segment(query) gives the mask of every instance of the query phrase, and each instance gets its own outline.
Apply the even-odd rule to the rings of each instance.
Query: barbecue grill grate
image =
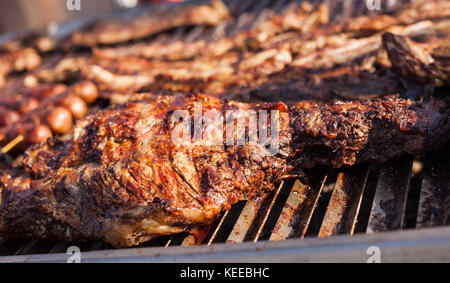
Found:
[[[291,180],[281,183],[273,193],[264,199],[241,202],[233,206],[230,211],[223,212],[213,225],[204,228],[193,235],[182,234],[157,238],[139,247],[159,247],[203,245],[210,245],[216,243],[234,243],[283,240],[295,238],[322,238],[340,235],[366,234],[412,228],[420,228],[450,225],[449,163],[448,152],[443,150],[423,157],[405,156],[383,165],[364,165],[336,170],[327,168],[321,168],[305,172],[305,177],[298,180]],[[211,40],[224,33],[231,34],[236,31],[250,27],[272,14],[290,8],[295,1],[282,0],[276,1],[246,1],[231,0],[225,1],[234,15],[240,15],[235,25],[222,24],[212,29],[202,27],[177,29],[169,37],[167,33],[154,37],[154,41],[164,41],[179,40],[192,41],[203,37]],[[70,244],[64,242],[8,240],[0,242],[0,256],[65,253]],[[360,4],[353,11],[347,8],[350,1],[329,1],[324,1],[333,8],[332,21],[338,21],[343,17],[350,17],[370,12],[365,8],[365,1],[356,1]],[[85,252],[112,249],[109,245],[99,242],[79,244],[81,251]],[[52,56],[44,66],[53,65],[58,61]]]
[[[445,151],[427,154],[423,162],[407,155],[384,165],[364,165],[338,170],[322,168],[309,172],[303,180],[287,181],[279,185],[275,192],[264,199],[241,202],[233,206],[231,210],[223,213],[214,224],[199,231],[195,235],[182,234],[157,238],[139,247],[151,247],[188,246],[202,244],[255,242],[265,240],[276,241],[294,238],[317,237],[322,238],[337,235],[352,235],[358,233],[373,233],[412,228],[420,228],[450,225],[449,162]],[[64,253],[70,244],[64,242],[11,240],[1,243],[0,256],[51,253]],[[111,249],[109,245],[99,242],[78,244],[82,251],[104,250]],[[415,219],[409,224],[407,218]]]

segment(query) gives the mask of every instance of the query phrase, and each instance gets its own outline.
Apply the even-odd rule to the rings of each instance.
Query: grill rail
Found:
[[[201,262],[220,263],[238,262],[242,263],[325,262],[367,262],[372,254],[368,254],[368,247],[378,247],[381,252],[381,262],[385,263],[394,262],[450,262],[450,227],[445,228],[433,228],[416,231],[412,230],[389,233],[384,232],[370,235],[338,236],[332,238],[316,239],[292,240],[270,242],[266,241],[255,243],[245,243],[233,245],[225,244],[219,244],[211,246],[155,248],[140,248],[120,250],[106,250],[81,253],[81,261],[87,263],[111,262],[134,263],[197,263]],[[70,255],[65,254],[35,255],[8,257],[0,258],[0,262],[56,262],[65,263]]]

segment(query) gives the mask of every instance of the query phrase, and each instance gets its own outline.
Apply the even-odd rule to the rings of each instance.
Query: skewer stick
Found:
[[[24,137],[21,135],[19,135],[5,146],[2,148],[1,153],[5,154],[12,150],[12,149],[24,140]]]

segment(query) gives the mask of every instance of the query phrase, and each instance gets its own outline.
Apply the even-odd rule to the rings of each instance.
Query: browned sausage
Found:
[[[97,87],[93,82],[89,81],[81,81],[74,85],[72,89],[73,94],[74,94],[82,98],[85,102],[89,104],[95,102],[99,95]]]
[[[39,107],[39,103],[40,104],[38,100],[34,98],[28,98],[30,99],[26,99],[19,105],[18,109],[20,113],[25,114]]]
[[[0,107],[0,127],[9,126],[13,124],[19,120],[20,118],[20,114],[13,110],[7,109],[2,107],[1,109]]]
[[[49,111],[46,121],[50,127],[53,131],[54,132],[60,134],[64,134],[70,131],[72,127],[73,122],[71,113],[67,108],[63,107],[55,107]]]
[[[24,89],[21,93],[3,98],[0,101],[0,106],[13,110],[17,111],[23,114],[25,114],[35,109],[40,105],[41,101],[45,100],[46,98],[53,97],[65,91],[68,88],[62,84],[58,84],[56,85],[41,85],[36,87]]]
[[[38,125],[32,130],[28,133],[27,138],[27,142],[31,144],[39,143],[47,141],[48,139],[53,137],[53,134],[50,128],[46,125]]]
[[[86,102],[84,100],[77,96],[69,94],[68,96],[63,99],[61,104],[67,108],[68,109],[69,109],[75,119],[80,119],[86,116],[88,109]]]

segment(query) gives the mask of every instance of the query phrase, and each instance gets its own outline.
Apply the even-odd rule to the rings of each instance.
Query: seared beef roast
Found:
[[[4,169],[1,174],[0,236],[5,239],[16,238],[39,239],[59,239],[69,241],[100,239],[116,247],[133,246],[157,236],[173,234],[197,228],[212,222],[220,212],[239,200],[257,197],[272,189],[273,185],[300,169],[322,164],[338,167],[368,161],[382,162],[404,153],[417,154],[440,146],[449,139],[449,109],[447,101],[432,99],[422,103],[403,99],[395,96],[366,101],[336,102],[327,104],[310,101],[300,103],[289,109],[282,103],[244,104],[201,95],[180,95],[176,96],[157,96],[112,107],[83,119],[73,131],[73,138],[67,141],[52,140],[29,149],[22,163]],[[256,132],[261,132],[266,125],[269,143],[238,142],[237,129],[230,138],[225,138],[228,127],[219,127],[229,120],[228,113],[241,113],[236,116],[248,122],[254,112],[262,120],[262,110],[268,111],[269,115]],[[226,120],[203,120],[197,125],[188,117],[197,117],[199,112],[201,117],[210,113],[222,113]],[[184,126],[191,125],[185,133],[198,135],[200,143],[177,139]],[[250,122],[242,128],[248,134],[255,130]],[[271,152],[267,145],[277,143],[277,152]],[[174,118],[179,110],[188,115]],[[276,121],[276,129],[272,127],[272,121]]]

